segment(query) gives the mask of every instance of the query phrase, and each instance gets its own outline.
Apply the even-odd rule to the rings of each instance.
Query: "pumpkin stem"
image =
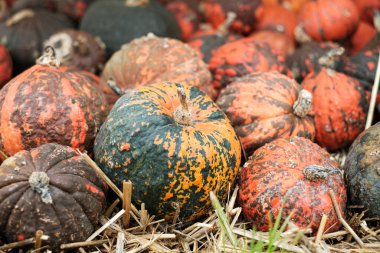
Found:
[[[335,58],[339,57],[344,54],[345,50],[343,47],[337,47],[339,48],[334,48],[330,50],[324,55],[318,59],[318,62],[319,64],[328,68],[334,68],[335,63],[337,62]]]
[[[7,26],[11,26],[17,23],[26,18],[30,18],[34,16],[35,14],[33,10],[29,9],[24,9],[11,16],[8,20],[7,18],[6,24]]]
[[[303,43],[311,42],[312,40],[310,36],[305,32],[302,25],[297,25],[294,31],[295,38],[297,42],[302,44]]]
[[[115,81],[110,79],[110,80],[107,81],[107,85],[119,96],[123,96],[125,93],[117,84]]]
[[[191,114],[189,109],[189,105],[187,97],[183,86],[182,85],[178,85],[177,88],[178,95],[180,99],[180,105],[174,112],[174,120],[178,123],[182,125],[186,125],[187,126],[191,125],[192,121]]]
[[[228,12],[225,20],[217,29],[216,34],[220,36],[223,36],[227,34],[230,27],[233,22],[236,18],[236,13],[232,12]]]
[[[374,26],[377,32],[380,33],[380,11],[378,10],[374,10]]]
[[[126,0],[125,2],[126,6],[131,7],[140,7],[145,6],[149,4],[149,0]]]
[[[293,110],[294,114],[301,118],[306,116],[309,112],[310,108],[312,104],[312,94],[308,91],[304,89],[302,89],[299,93],[298,98],[295,102],[293,106]]]
[[[51,46],[47,46],[46,48],[45,46],[44,53],[36,60],[36,64],[49,66],[50,67],[59,67],[61,62],[60,59],[57,58],[56,55],[54,48]]]
[[[41,171],[33,171],[29,178],[29,183],[31,188],[35,191],[41,195],[41,200],[46,204],[52,204],[53,202],[52,197],[49,190],[49,182],[50,180],[48,176],[45,172]]]
[[[332,172],[333,168],[328,166],[326,167],[318,165],[308,165],[310,166],[306,166],[303,170],[303,174],[305,178],[306,179],[312,182],[314,182],[318,180],[322,180],[326,179],[331,172]]]

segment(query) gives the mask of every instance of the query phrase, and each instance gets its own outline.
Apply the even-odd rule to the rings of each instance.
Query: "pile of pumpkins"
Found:
[[[258,230],[269,230],[270,214],[276,216],[282,206],[285,217],[292,213],[292,220],[298,227],[309,227],[316,233],[323,213],[329,216],[325,232],[337,231],[341,226],[330,196],[332,190],[344,216],[347,203],[364,206],[368,217],[380,217],[380,149],[380,122],[364,130],[380,47],[380,2],[368,0],[234,0],[178,0],[168,1],[146,0],[10,0],[1,2],[6,7],[0,16],[0,145],[2,163],[0,172],[0,242],[8,243],[33,237],[37,230],[45,231],[51,249],[59,249],[60,244],[86,240],[99,224],[99,220],[107,205],[107,185],[77,151],[89,153],[104,172],[119,187],[129,179],[133,184],[132,201],[137,205],[144,203],[151,214],[171,220],[180,208],[179,218],[184,222],[193,222],[213,210],[208,194],[213,191],[223,202],[234,183],[239,186],[239,204],[243,210],[245,220]],[[340,167],[328,154],[343,149],[349,150],[344,166]]]

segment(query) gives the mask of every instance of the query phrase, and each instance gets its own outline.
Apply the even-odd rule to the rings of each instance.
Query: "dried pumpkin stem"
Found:
[[[222,36],[226,35],[227,34],[230,27],[236,18],[236,13],[232,12],[228,12],[225,20],[217,29],[217,35]]]
[[[149,0],[126,0],[125,3],[128,7],[134,7],[145,6],[149,4]]]
[[[43,231],[41,230],[37,230],[35,234],[35,251],[36,253],[40,253],[40,249],[42,245],[42,239],[41,239],[43,235]]]
[[[334,60],[338,57],[339,57],[344,54],[345,50],[343,47],[337,47],[339,48],[334,48],[330,50],[324,55],[318,59],[318,63],[323,66],[325,66],[329,68],[334,68],[335,63],[336,61]]]
[[[293,106],[293,110],[294,114],[301,118],[306,116],[308,114],[312,104],[312,94],[308,91],[304,89],[302,89],[299,93],[298,98],[295,102]]]
[[[51,67],[59,67],[61,62],[61,60],[56,57],[55,49],[51,46],[46,46],[44,50],[44,52],[36,61],[37,64],[41,65],[45,65]]]
[[[29,183],[31,188],[35,191],[41,195],[41,200],[46,204],[52,204],[53,202],[49,189],[49,182],[50,180],[48,176],[45,172],[41,171],[33,171],[29,178]]]
[[[294,31],[295,38],[297,42],[302,44],[303,43],[311,42],[312,40],[310,36],[305,32],[302,26],[303,25],[297,25]]]
[[[130,219],[131,204],[132,192],[132,183],[131,181],[125,182],[127,181],[123,181],[123,209],[126,210],[126,211],[123,216],[122,223],[125,229],[129,227]]]
[[[180,101],[180,105],[174,112],[174,120],[179,124],[187,126],[191,125],[192,122],[191,113],[189,109],[189,103],[183,86],[178,86],[177,90]]]
[[[18,12],[12,16],[8,19],[7,18],[6,24],[7,26],[11,26],[17,23],[26,18],[30,18],[34,16],[35,14],[33,10],[29,9],[25,9]]]

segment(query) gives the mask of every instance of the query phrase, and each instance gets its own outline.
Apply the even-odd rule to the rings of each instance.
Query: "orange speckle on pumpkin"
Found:
[[[18,235],[17,238],[18,241],[22,241],[25,240],[25,236],[21,234],[22,235]]]
[[[375,66],[374,62],[368,62],[367,65],[369,70],[372,71],[374,70]]]
[[[129,151],[130,149],[130,144],[128,143],[123,143],[120,148],[119,150],[121,151],[126,150],[124,151]]]

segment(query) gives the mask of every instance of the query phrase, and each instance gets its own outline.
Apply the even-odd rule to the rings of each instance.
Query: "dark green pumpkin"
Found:
[[[345,172],[345,177],[348,189],[349,204],[364,205],[364,209],[368,217],[380,217],[380,136],[380,123],[377,123],[366,130],[359,135],[352,145],[347,156],[344,168]]]
[[[167,82],[153,85],[129,91],[117,101],[96,138],[94,150],[96,162],[104,171],[110,179],[120,187],[123,180],[131,180],[133,184],[132,200],[138,205],[144,203],[150,213],[168,219],[172,218],[175,213],[174,203],[180,207],[180,219],[190,221],[206,214],[212,207],[209,198],[210,191],[214,191],[220,200],[225,198],[230,184],[235,180],[241,160],[241,149],[239,141],[227,117],[209,97],[195,87],[176,84]],[[183,91],[185,95],[180,95],[177,91]]]
[[[153,0],[144,1],[108,0],[98,0],[90,6],[81,21],[80,28],[81,29],[101,38],[106,45],[108,54],[111,54],[120,49],[121,46],[129,42],[133,39],[146,35],[151,32],[157,36],[164,37],[181,38],[181,31],[174,17],[165,7]],[[145,5],[137,6],[132,6],[127,2],[149,2]]]

